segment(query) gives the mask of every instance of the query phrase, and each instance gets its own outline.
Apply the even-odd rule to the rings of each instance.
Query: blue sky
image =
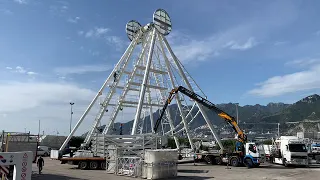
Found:
[[[96,0],[88,1],[72,0],[68,1],[12,0],[0,0],[0,101],[0,118],[6,130],[14,131],[37,130],[38,118],[43,120],[43,129],[50,134],[63,127],[67,130],[58,130],[62,133],[68,130],[68,122],[69,100],[76,101],[75,110],[75,121],[79,117],[119,59],[129,43],[125,30],[125,24],[133,18],[143,24],[150,22],[154,11],[159,8],[165,9],[171,17],[174,31],[166,37],[178,57],[212,102],[219,103],[238,102],[242,105],[251,104],[266,104],[270,102],[279,102],[292,103],[310,94],[319,93],[320,83],[320,58],[319,50],[320,40],[319,1],[313,1],[228,1],[194,1],[188,0],[164,1],[131,1],[127,0],[119,1]]]

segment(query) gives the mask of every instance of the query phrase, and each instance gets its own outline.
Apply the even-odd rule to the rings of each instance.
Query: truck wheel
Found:
[[[208,156],[207,155],[204,159],[207,164],[211,164],[212,162],[210,157]]]
[[[229,162],[232,166],[237,167],[239,165],[238,158],[236,157],[232,157]]]
[[[86,169],[87,169],[88,163],[85,161],[80,161],[78,165],[78,168],[83,170]]]
[[[106,169],[106,162],[101,162],[100,164],[100,168],[104,170]]]
[[[219,165],[223,164],[222,163],[222,161],[220,157],[217,157],[214,159],[216,164]]]
[[[94,170],[98,169],[98,162],[96,161],[91,161],[89,164],[89,168],[92,170]]]
[[[282,159],[283,165],[286,167],[288,167],[288,165],[286,161],[286,159]]]
[[[252,168],[253,167],[253,163],[251,159],[250,158],[246,158],[245,160],[245,164],[247,168]]]
[[[45,152],[44,155],[45,157],[49,156],[47,152]]]

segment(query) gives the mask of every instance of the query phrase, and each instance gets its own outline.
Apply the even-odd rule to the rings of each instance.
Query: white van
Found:
[[[38,156],[50,156],[51,148],[46,146],[38,146],[37,153]]]

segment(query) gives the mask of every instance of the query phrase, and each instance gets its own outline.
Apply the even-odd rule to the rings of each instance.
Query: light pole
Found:
[[[237,124],[239,124],[239,120],[238,115],[239,117],[238,112],[238,107],[239,103],[235,103],[236,107],[236,112]]]
[[[73,109],[72,108],[74,104],[75,103],[71,102],[70,101],[71,109],[70,116],[71,114],[70,121],[70,134],[71,132],[72,121]]]

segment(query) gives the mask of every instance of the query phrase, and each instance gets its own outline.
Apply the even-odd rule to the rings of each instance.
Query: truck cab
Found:
[[[265,162],[265,153],[263,147],[253,142],[247,142],[244,146],[243,159],[243,163],[248,167],[258,167],[260,164]]]
[[[279,164],[283,164],[284,166],[293,165],[297,165],[308,166],[308,151],[306,145],[303,141],[303,140],[295,136],[281,136],[280,138],[275,141],[275,151],[273,157],[273,162]]]

